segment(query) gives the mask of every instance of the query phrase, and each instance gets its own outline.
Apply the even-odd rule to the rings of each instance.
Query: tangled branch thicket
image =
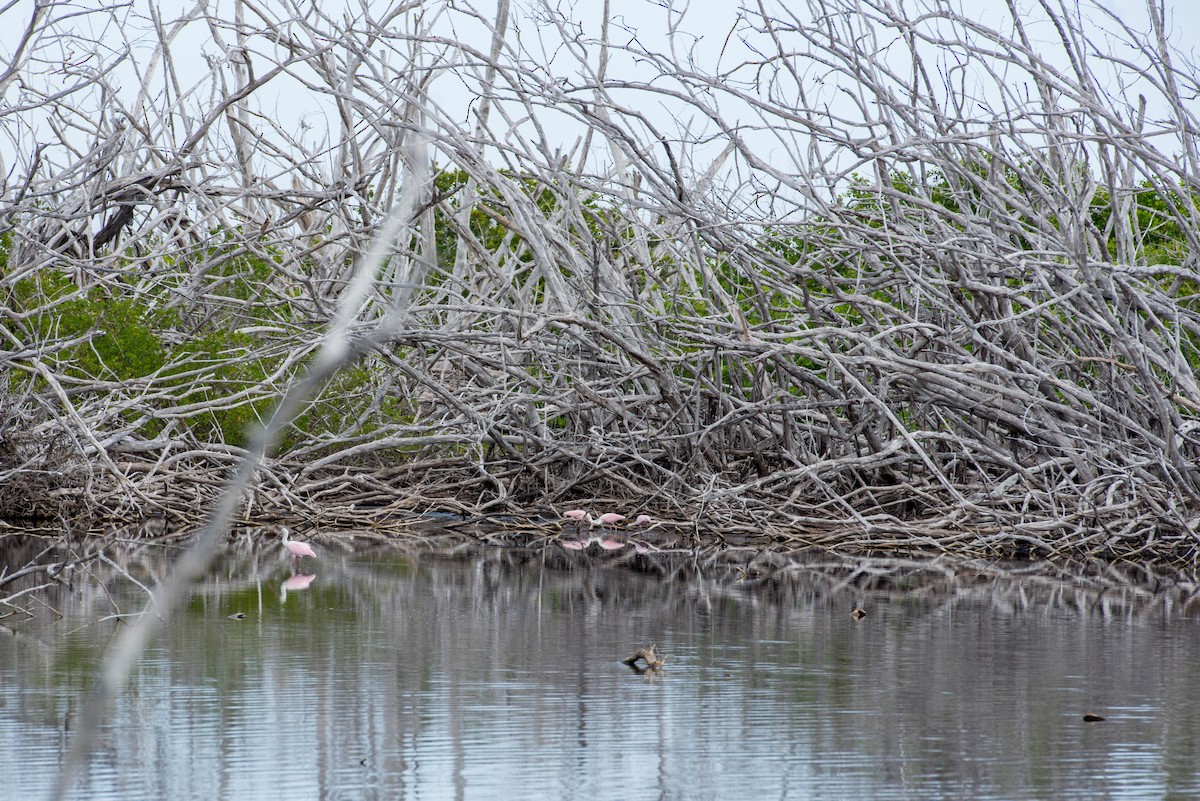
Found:
[[[984,25],[951,0],[819,0],[746,6],[722,42],[689,38],[687,13],[667,7],[670,32],[655,46],[621,20],[572,20],[550,3],[484,13],[467,3],[410,3],[334,17],[294,0],[235,4],[224,17],[204,2],[175,20],[117,5],[89,13],[38,3],[3,74],[2,313],[2,448],[7,515],[79,515],[122,518],[210,501],[241,452],[245,437],[316,350],[321,332],[351,303],[351,335],[366,354],[338,372],[295,421],[247,501],[249,515],[345,519],[434,509],[534,517],[600,498],[714,531],[803,543],[1195,561],[1200,442],[1199,157],[1195,108],[1200,72],[1171,42],[1161,8],[1149,1],[1144,25],[1062,0]],[[347,288],[388,219],[387,256],[361,300]],[[32,495],[7,488],[66,465],[73,479]]]

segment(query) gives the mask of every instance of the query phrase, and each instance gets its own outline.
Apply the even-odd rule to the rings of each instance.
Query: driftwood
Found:
[[[432,511],[547,526],[572,505],[647,513],[690,529],[696,541],[889,552],[1196,563],[1200,492],[1200,310],[1193,299],[1200,235],[1195,66],[1178,50],[1155,2],[1141,21],[1041,4],[1060,40],[1032,42],[1025,15],[980,26],[940,0],[910,18],[894,0],[812,0],[747,9],[708,63],[676,24],[660,40],[612,35],[616,18],[582,26],[546,3],[537,27],[565,42],[551,75],[502,2],[494,16],[461,2],[433,14],[414,7],[354,20],[237,5],[233,20],[215,18],[205,5],[127,36],[153,45],[104,60],[87,31],[133,25],[120,7],[7,9],[0,17],[25,33],[0,81],[13,94],[0,114],[11,175],[0,190],[0,420],[0,518],[117,526],[161,512],[174,530],[214,504],[249,448],[250,435],[333,331],[347,356],[256,469],[240,500],[240,517],[379,525]],[[276,118],[276,92],[314,99],[313,117],[337,121],[327,130]],[[445,35],[442,25],[469,21],[490,31],[477,45]],[[43,61],[45,47],[74,42],[84,62]],[[209,36],[203,65],[176,42]],[[469,85],[461,114],[440,87]],[[636,79],[606,65],[636,61]],[[142,86],[120,73],[137,62]],[[642,110],[670,105],[665,122]]]

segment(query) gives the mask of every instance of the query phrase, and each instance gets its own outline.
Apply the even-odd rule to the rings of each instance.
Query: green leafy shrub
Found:
[[[15,312],[26,313],[25,324],[28,341],[43,345],[43,357],[52,361],[56,370],[67,376],[113,381],[125,381],[150,376],[166,364],[167,352],[158,333],[173,322],[174,315],[157,311],[143,300],[124,291],[129,288],[119,285],[112,289],[98,285],[83,293],[62,271],[46,270],[16,282],[8,304]]]

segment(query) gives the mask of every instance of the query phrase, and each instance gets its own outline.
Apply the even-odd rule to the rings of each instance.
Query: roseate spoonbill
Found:
[[[626,519],[625,515],[613,512],[608,512],[601,515],[593,521],[593,524],[598,523],[603,526],[614,525]]]
[[[294,566],[298,559],[306,557],[315,558],[316,554],[310,545],[306,543],[290,539],[290,530],[285,526],[281,527],[282,541],[284,546],[291,556]]]
[[[585,509],[572,509],[563,513],[564,518],[575,523],[577,526],[581,526],[584,521],[590,521],[590,517]]]
[[[634,525],[641,528],[649,527],[653,522],[651,516],[644,514],[639,514],[635,520]]]

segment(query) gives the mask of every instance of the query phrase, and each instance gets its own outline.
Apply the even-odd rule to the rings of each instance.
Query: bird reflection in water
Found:
[[[281,587],[281,603],[286,603],[288,591],[307,590],[317,576],[314,574],[294,574],[282,582]]]

